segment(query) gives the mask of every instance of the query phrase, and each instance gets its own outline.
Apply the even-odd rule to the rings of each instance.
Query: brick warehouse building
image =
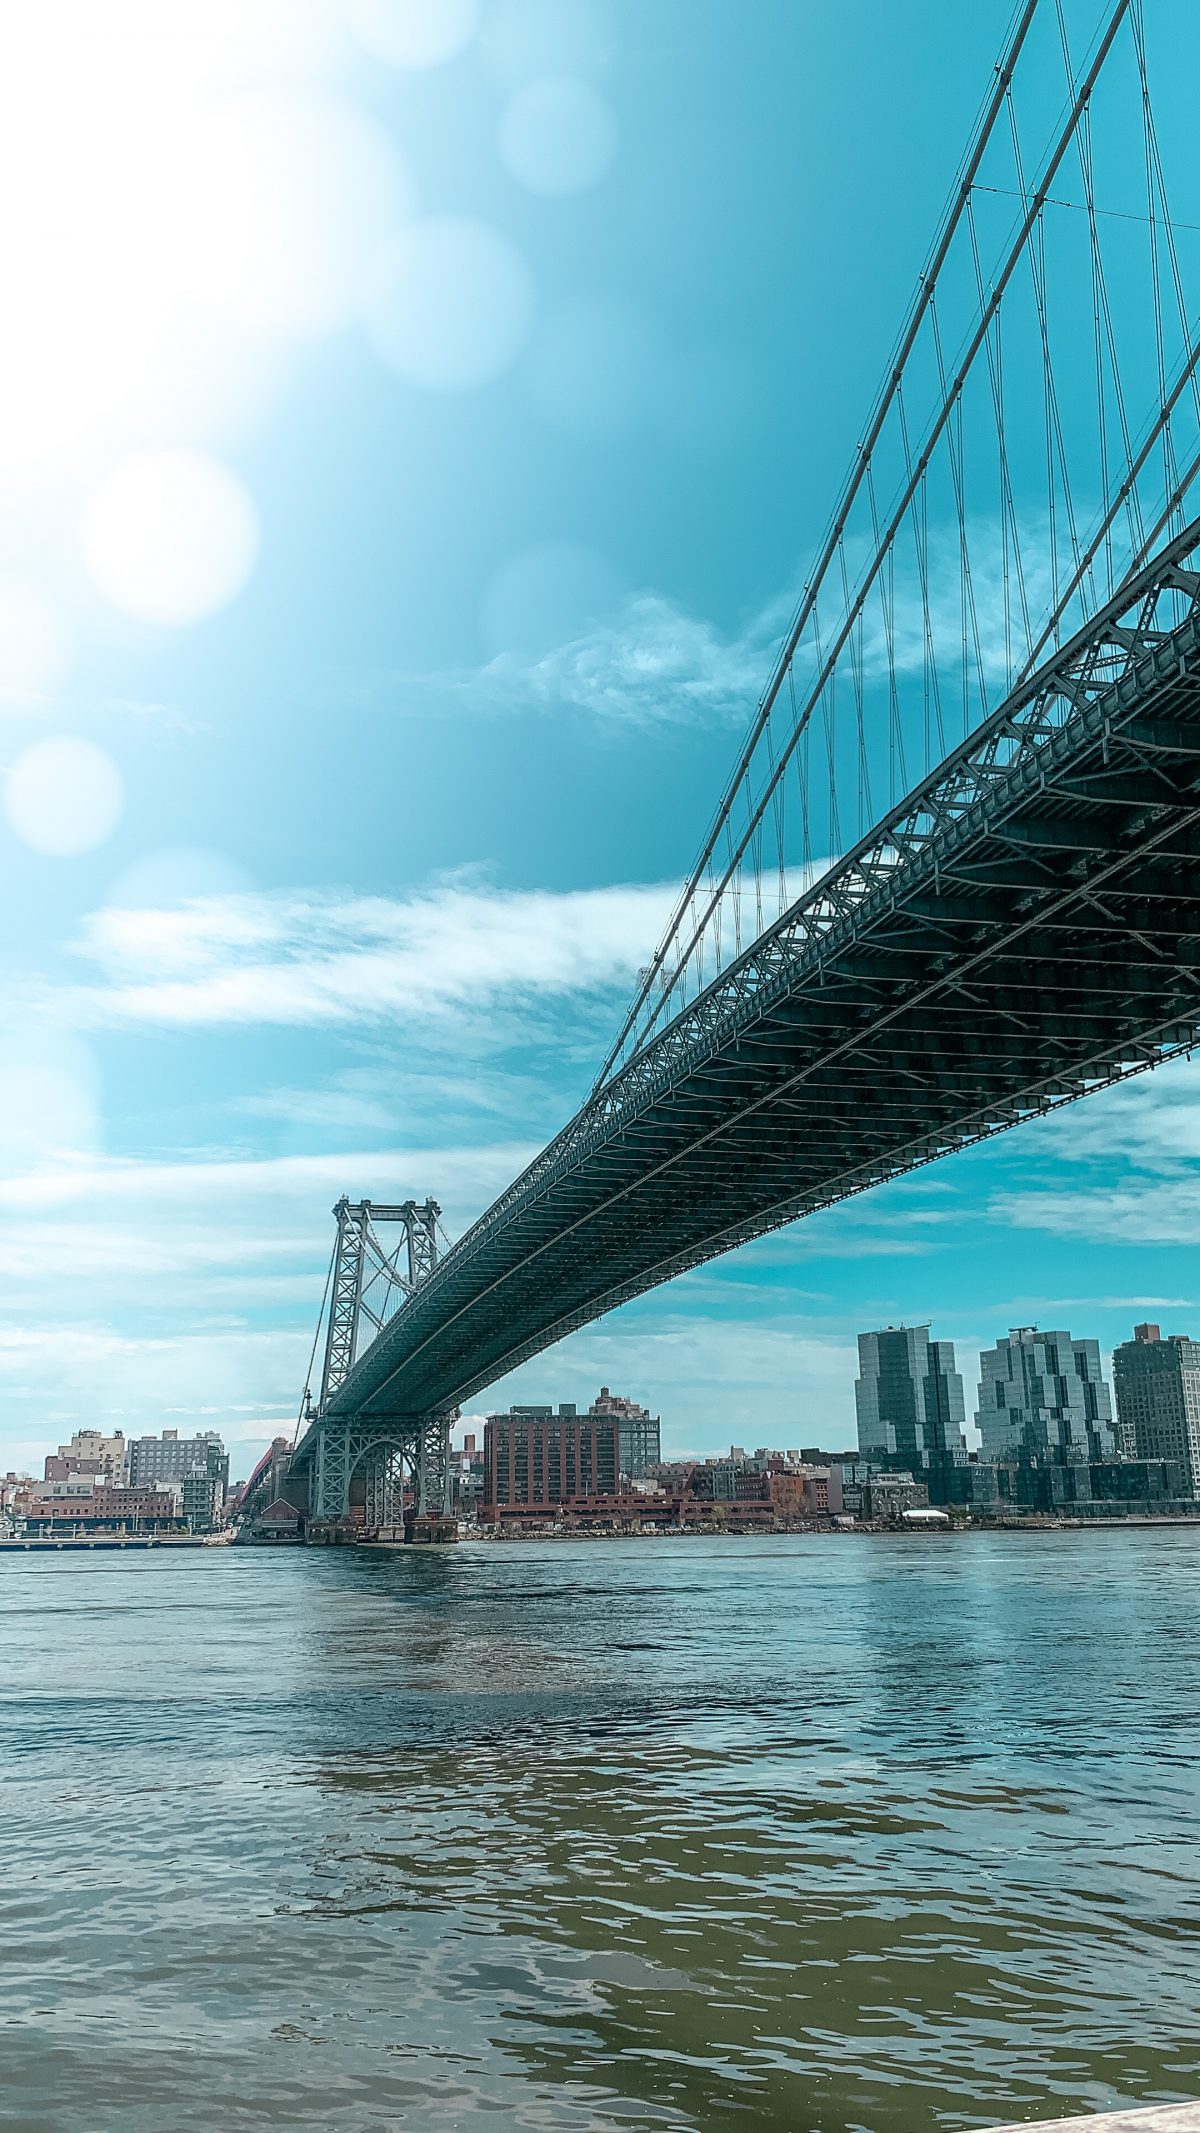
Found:
[[[620,1496],[620,1421],[616,1415],[578,1414],[573,1406],[564,1405],[556,1412],[552,1407],[524,1406],[486,1419],[481,1519],[496,1521],[506,1516],[551,1517],[561,1505]]]
[[[129,1531],[156,1532],[182,1530],[184,1523],[179,1497],[174,1491],[122,1486],[100,1486],[85,1495],[60,1497],[34,1494],[26,1511],[26,1531],[52,1536],[58,1528],[79,1531]]]

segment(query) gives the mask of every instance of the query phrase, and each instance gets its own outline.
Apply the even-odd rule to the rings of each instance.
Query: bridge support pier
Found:
[[[361,1488],[362,1532],[418,1526],[424,1539],[431,1522],[443,1526],[452,1516],[449,1446],[453,1410],[427,1414],[361,1415],[322,1417],[314,1426],[310,1525],[324,1537],[337,1530],[350,1530],[359,1524],[352,1514],[352,1498]]]

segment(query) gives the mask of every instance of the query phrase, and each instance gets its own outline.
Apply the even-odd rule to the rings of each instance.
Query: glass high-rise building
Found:
[[[964,1392],[952,1341],[931,1341],[927,1325],[866,1331],[858,1336],[859,1372],[855,1387],[859,1451],[864,1457],[909,1470],[916,1478],[931,1482],[931,1494],[941,1494],[936,1481],[944,1465],[966,1461]]]
[[[1113,1376],[1122,1453],[1126,1458],[1179,1460],[1186,1464],[1192,1497],[1200,1496],[1200,1343],[1184,1335],[1162,1336],[1158,1324],[1146,1323],[1135,1327],[1133,1340],[1119,1345],[1113,1353]]]
[[[1099,1346],[1093,1339],[1075,1339],[1067,1330],[1043,1330],[1017,1327],[980,1357],[979,1403],[976,1417],[985,1462],[1060,1465],[1114,1459],[1117,1448],[1110,1393],[1103,1379]]]

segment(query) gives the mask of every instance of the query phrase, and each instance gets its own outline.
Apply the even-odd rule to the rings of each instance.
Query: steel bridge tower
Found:
[[[362,1479],[366,1530],[399,1525],[403,1519],[405,1484],[409,1483],[417,1518],[450,1515],[449,1437],[454,1408],[425,1413],[328,1413],[329,1404],[351,1378],[365,1327],[367,1342],[377,1337],[395,1314],[427,1282],[438,1264],[440,1204],[431,1198],[392,1205],[344,1197],[333,1208],[337,1228],[329,1284],[329,1307],[319,1401],[310,1421],[317,1434],[310,1483],[309,1525],[337,1528],[349,1519],[352,1482]]]

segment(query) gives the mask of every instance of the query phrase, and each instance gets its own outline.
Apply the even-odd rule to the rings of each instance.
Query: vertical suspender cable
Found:
[[[982,314],[968,339],[947,395],[933,420],[911,479],[903,484],[881,543],[863,576],[851,613],[844,619],[824,659],[818,659],[818,672],[799,715],[805,724],[822,697],[831,671],[882,569],[919,479],[950,420],[956,400],[980,350],[985,343],[1011,277],[1025,249],[1038,212],[1043,205],[1130,4],[1130,0],[1117,0],[1084,78],[1076,94],[1017,233],[992,287]],[[650,990],[653,972],[641,986],[603,1065],[596,1086],[602,1084],[618,1056]],[[742,836],[740,850],[744,848],[772,794],[768,783]],[[799,741],[799,726],[781,753],[777,775],[782,775]],[[653,966],[658,968],[676,934],[674,922]],[[728,815],[728,802],[709,842],[703,866]],[[680,952],[681,962],[690,957],[698,936],[696,932]],[[702,932],[716,905],[712,898],[697,930]],[[790,670],[790,657],[776,669],[780,682]],[[1075,590],[1091,558],[1072,580]],[[1131,484],[1122,485],[1122,500],[1127,498]],[[687,891],[680,908],[686,910],[691,892]]]
[[[597,1087],[605,1080],[620,1053],[664,963],[717,843],[722,820],[733,802],[791,664],[889,412],[899,380],[920,332],[942,267],[956,233],[1037,9],[1038,0],[1021,0],[991,90],[979,114],[969,148],[938,233],[919,279],[913,302],[834,517],[762,698],[738,763],[676,911],[597,1078]],[[1084,103],[1130,0],[1118,0],[1113,20],[1105,34],[1085,86]],[[1073,113],[1063,147],[1077,116]]]

